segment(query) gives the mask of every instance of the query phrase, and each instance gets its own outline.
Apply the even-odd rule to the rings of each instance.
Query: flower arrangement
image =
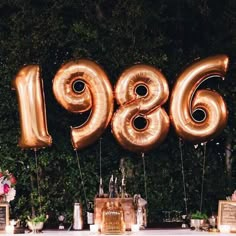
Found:
[[[232,201],[236,201],[236,190],[235,190],[232,195],[231,198]]]
[[[16,193],[15,187],[16,183],[16,179],[14,175],[7,170],[6,171],[2,171],[0,168],[0,201],[5,201],[9,202],[13,200],[14,200]]]

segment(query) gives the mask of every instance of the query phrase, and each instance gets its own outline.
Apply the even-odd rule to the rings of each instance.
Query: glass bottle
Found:
[[[125,231],[124,212],[122,207],[120,203],[118,202],[112,201],[107,201],[102,209],[102,213],[101,232],[103,234],[123,234]]]
[[[120,193],[121,197],[121,198],[125,198],[126,196],[126,187],[124,178],[122,178],[121,189]]]
[[[73,229],[76,230],[82,230],[83,228],[83,224],[82,211],[82,207],[80,203],[74,203],[73,221]]]
[[[87,224],[90,224],[88,225],[93,224],[94,224],[94,214],[93,203],[91,202],[88,203],[87,216]]]
[[[100,198],[104,197],[104,192],[103,185],[103,181],[101,177],[100,179],[99,188],[98,197]]]
[[[112,175],[109,182],[109,198],[115,198],[115,184],[113,179],[113,175]]]
[[[114,192],[113,197],[115,198],[119,197],[118,188],[117,177],[115,178],[114,187]]]

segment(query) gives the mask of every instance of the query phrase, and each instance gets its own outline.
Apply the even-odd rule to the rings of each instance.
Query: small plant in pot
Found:
[[[191,218],[190,223],[191,228],[193,228],[197,230],[201,229],[199,228],[203,226],[207,219],[208,218],[206,214],[204,213],[202,213],[199,211],[196,212],[191,214]]]
[[[41,232],[43,228],[45,221],[46,223],[47,217],[45,215],[41,214],[41,215],[33,217],[32,218],[28,217],[27,224],[30,230],[34,232],[34,233]]]

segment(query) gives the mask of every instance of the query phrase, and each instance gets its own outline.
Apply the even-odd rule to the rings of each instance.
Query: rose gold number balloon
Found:
[[[152,149],[162,142],[165,138],[169,129],[169,118],[165,111],[161,106],[167,101],[169,94],[169,89],[165,78],[161,72],[153,67],[146,65],[136,65],[125,70],[119,78],[115,90],[115,96],[117,101],[121,106],[112,119],[112,127],[113,133],[118,142],[126,149],[135,152],[144,152]],[[136,120],[139,120],[140,118],[144,121],[142,126],[137,127]]]
[[[16,89],[19,107],[20,120],[21,132],[21,136],[19,140],[19,146],[22,148],[32,148],[36,149],[44,147],[50,146],[52,142],[52,138],[48,133],[47,127],[45,103],[43,87],[43,81],[39,78],[39,65],[29,65],[22,68],[18,73],[12,82],[13,89]]]
[[[195,93],[200,84],[207,79],[219,77],[224,78],[228,67],[228,57],[225,55],[217,55],[196,62],[191,65],[180,74],[173,89],[170,104],[170,116],[172,123],[175,128],[178,135],[186,140],[196,143],[208,141],[218,135],[224,128],[227,122],[227,112],[226,105],[222,97],[217,92],[208,90],[200,90]],[[192,114],[198,110],[203,111],[203,120],[196,120]]]
[[[104,131],[109,123],[113,112],[113,94],[111,85],[107,76],[103,69],[97,64],[89,60],[82,59],[84,60],[72,61],[62,66],[55,76],[53,82],[53,92],[58,102],[66,109],[71,112],[77,113],[92,109],[91,113],[87,121],[80,126],[71,128],[72,145],[76,149],[81,149],[89,145],[98,139]]]

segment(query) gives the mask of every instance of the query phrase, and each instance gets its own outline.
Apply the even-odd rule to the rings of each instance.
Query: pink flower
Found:
[[[15,185],[16,183],[16,179],[14,175],[12,174],[10,174],[9,177],[9,179],[12,185]]]
[[[7,194],[9,192],[10,188],[8,184],[4,184],[4,193]]]
[[[232,202],[233,201],[236,201],[236,190],[235,190],[231,197]]]

